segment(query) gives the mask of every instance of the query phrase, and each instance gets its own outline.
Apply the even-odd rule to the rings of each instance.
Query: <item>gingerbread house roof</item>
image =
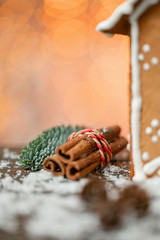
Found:
[[[100,31],[109,35],[110,34],[117,34],[130,35],[130,17],[135,11],[141,3],[145,6],[142,6],[147,9],[149,7],[159,2],[160,2],[160,0],[127,0],[119,6],[115,11],[111,17],[100,23],[98,25],[96,28],[97,31]]]

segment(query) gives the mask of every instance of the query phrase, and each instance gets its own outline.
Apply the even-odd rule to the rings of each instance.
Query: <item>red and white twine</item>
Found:
[[[75,132],[70,135],[68,139],[68,141],[72,140],[74,137],[85,134],[90,137],[94,140],[99,150],[101,157],[102,162],[101,167],[102,167],[111,161],[112,157],[112,149],[111,149],[107,140],[98,130],[90,128],[89,128],[82,130],[78,132]]]

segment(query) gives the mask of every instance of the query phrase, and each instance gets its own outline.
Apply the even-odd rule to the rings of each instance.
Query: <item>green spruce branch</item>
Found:
[[[26,169],[30,169],[34,171],[42,169],[42,165],[45,158],[55,153],[57,147],[67,141],[67,139],[71,134],[72,132],[76,132],[82,129],[84,129],[84,126],[78,126],[74,127],[70,126],[71,125],[67,126],[66,127],[62,125],[62,126],[53,127],[53,128],[43,131],[42,134],[32,141],[26,146],[22,149],[22,151],[20,155],[20,164],[26,168]]]

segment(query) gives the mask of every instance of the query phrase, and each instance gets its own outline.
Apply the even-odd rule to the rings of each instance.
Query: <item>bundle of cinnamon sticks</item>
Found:
[[[56,151],[56,154],[46,158],[43,163],[43,167],[46,171],[50,172],[55,176],[65,176],[71,180],[77,180],[81,178],[91,172],[98,167],[100,167],[102,162],[100,152],[94,140],[90,137],[85,134],[77,136],[71,140],[59,146]],[[108,128],[98,129],[98,130],[106,139],[112,152],[112,158],[118,153],[125,148],[128,142],[125,138],[120,136],[120,132],[121,130],[119,126],[113,126]],[[106,156],[107,158],[107,153],[104,153]]]

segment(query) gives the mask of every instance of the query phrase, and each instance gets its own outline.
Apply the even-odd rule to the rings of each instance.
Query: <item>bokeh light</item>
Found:
[[[44,9],[46,14],[54,18],[61,19],[69,19],[74,18],[82,14],[85,14],[87,9],[88,3],[88,1],[84,0],[64,0],[44,0],[45,4],[44,5]]]
[[[129,50],[128,52],[129,40],[127,37],[117,36],[111,39],[102,34],[95,31],[96,25],[101,21],[107,18],[123,0],[108,1],[104,0],[75,0],[0,0],[0,141],[1,145],[21,145],[25,144],[40,134],[43,130],[56,125],[65,124],[85,124],[88,126],[97,128],[114,124],[120,124],[123,129],[123,134],[127,136],[128,130],[128,113],[127,102]]]
[[[85,54],[85,46],[87,35],[87,27],[85,23],[81,21],[74,19],[73,20],[67,21],[64,23],[58,24],[60,25],[56,27],[50,35],[49,37],[53,44],[53,47],[54,51],[61,55],[66,55],[69,57],[75,57],[77,58],[84,54]],[[64,40],[65,38],[65,42]]]

